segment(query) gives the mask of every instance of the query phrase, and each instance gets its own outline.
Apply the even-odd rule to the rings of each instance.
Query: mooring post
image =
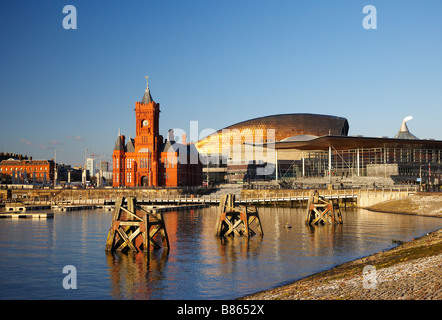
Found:
[[[338,200],[334,201],[332,198],[328,200],[320,196],[318,190],[311,190],[309,194],[309,198],[307,206],[307,210],[305,222],[311,225],[323,224],[327,222],[331,224],[335,223],[342,224],[342,216],[340,211],[339,204]]]
[[[113,252],[116,251],[124,251],[128,249],[134,252],[142,252],[149,253],[151,244],[156,248],[161,248],[154,239],[158,232],[161,238],[163,246],[169,250],[169,243],[167,233],[162,215],[162,213],[152,213],[138,206],[135,197],[127,197],[127,209],[124,206],[125,197],[120,197],[115,202],[115,208],[112,221],[107,240],[105,250]]]
[[[254,235],[256,234],[251,227],[252,223],[256,222],[259,232],[263,235],[262,227],[258,212],[255,207],[240,206],[239,210],[235,208],[235,195],[231,194],[221,196],[215,227],[215,235],[222,237],[230,235],[247,236]]]

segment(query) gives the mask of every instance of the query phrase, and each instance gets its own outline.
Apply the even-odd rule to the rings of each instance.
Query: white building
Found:
[[[96,171],[95,168],[95,159],[91,158],[87,158],[86,164],[86,168],[89,172],[89,176],[95,176]]]

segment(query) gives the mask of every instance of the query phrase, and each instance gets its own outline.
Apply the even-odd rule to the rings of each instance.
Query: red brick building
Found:
[[[163,142],[163,138],[159,133],[159,124],[160,104],[153,101],[148,84],[141,102],[135,102],[135,115],[136,137],[127,139],[124,135],[119,134],[113,152],[113,187],[124,186],[132,187],[141,186],[163,186],[167,187],[194,186],[202,184],[202,167],[197,150],[193,144],[180,144],[174,141],[173,132],[169,131],[169,138]]]
[[[3,183],[25,184],[42,183],[53,182],[54,178],[54,160],[24,160],[8,159],[0,162],[0,176]]]

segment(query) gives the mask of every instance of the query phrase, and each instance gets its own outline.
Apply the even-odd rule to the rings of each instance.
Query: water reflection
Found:
[[[112,288],[112,296],[116,299],[132,299],[136,300],[145,299],[152,299],[159,294],[158,288],[149,284],[161,282],[164,278],[162,271],[166,263],[168,257],[168,253],[166,249],[161,249],[159,254],[154,252],[148,254],[141,252],[135,253],[130,251],[126,253],[116,252],[106,252],[106,257]],[[150,272],[151,269],[157,272]]]
[[[343,212],[344,223],[340,225],[305,226],[305,210],[293,208],[258,208],[264,236],[218,238],[214,235],[217,207],[203,209],[163,213],[170,243],[169,255],[163,247],[148,254],[120,253],[105,252],[105,245],[112,218],[111,213],[97,210],[58,214],[53,220],[41,221],[14,221],[5,219],[0,222],[0,299],[231,299],[275,286],[390,247],[392,239],[405,241],[442,227],[442,219],[369,212],[364,210],[347,210]],[[62,286],[62,268],[67,264],[76,266],[78,275],[78,290],[65,290]],[[286,228],[288,222],[293,228]]]
[[[254,257],[258,256],[261,248],[262,240],[262,236],[258,235],[250,237],[215,237],[215,241],[217,244],[218,255],[222,264],[226,264],[229,262],[241,259],[251,259]]]
[[[107,260],[111,274],[113,296],[118,299],[201,299],[232,298],[261,290],[320,271],[338,264],[387,248],[390,244],[390,238],[395,237],[409,240],[408,236],[426,228],[434,229],[434,221],[442,225],[442,220],[434,220],[432,224],[427,218],[386,214],[370,213],[363,210],[348,210],[344,212],[344,224],[313,226],[304,224],[304,210],[285,208],[260,208],[260,216],[265,236],[259,234],[249,237],[215,237],[216,207],[202,210],[192,210],[188,212],[169,212],[164,215],[170,243],[170,254],[166,255],[156,251],[150,254],[150,262],[145,255],[114,255]],[[285,228],[288,223],[293,228]]]

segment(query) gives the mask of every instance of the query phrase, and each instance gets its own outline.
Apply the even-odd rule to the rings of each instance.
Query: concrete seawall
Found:
[[[358,207],[366,208],[376,204],[391,200],[404,198],[416,192],[414,188],[406,189],[408,188],[402,189],[387,188],[383,189],[342,189],[332,190],[324,189],[318,191],[321,196],[339,198],[340,200],[340,205],[346,202],[345,205],[352,204]],[[255,190],[252,189],[248,190],[241,190],[241,197],[244,199],[252,198],[261,199],[276,197],[287,197],[291,195],[294,195],[298,197],[304,198],[303,203],[306,206],[310,190],[306,189],[275,189],[271,190],[267,189]]]
[[[406,190],[407,191],[396,191],[392,192],[385,190],[363,191],[359,191],[358,193],[357,206],[359,207],[366,208],[376,204],[395,199],[400,199],[409,196],[410,192]]]
[[[394,199],[380,203],[378,203],[368,206],[367,209],[373,211],[408,214],[437,217],[442,217],[442,193],[418,193],[416,194],[407,196],[400,199]]]

